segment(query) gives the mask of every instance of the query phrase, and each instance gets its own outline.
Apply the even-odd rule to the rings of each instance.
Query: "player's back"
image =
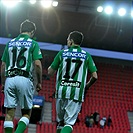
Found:
[[[7,49],[7,55],[3,55],[6,56],[6,75],[8,75],[8,71],[16,69],[22,70],[28,72],[32,71],[33,67],[33,63],[32,65],[33,59],[32,60],[33,56],[32,53],[34,46],[34,42],[35,44],[34,40],[30,39],[28,35],[20,34],[22,35],[20,35],[16,38],[12,39],[6,46],[5,52]]]
[[[72,47],[63,51],[62,50],[61,61],[58,71],[57,76],[57,82],[58,82],[57,85],[59,89],[58,92],[58,96],[56,97],[61,98],[61,97],[65,98],[77,100],[83,100],[84,87],[85,87],[87,74],[88,70],[88,62],[87,58],[89,58],[88,55],[89,57],[88,53],[83,50],[78,46],[73,46],[75,47]]]

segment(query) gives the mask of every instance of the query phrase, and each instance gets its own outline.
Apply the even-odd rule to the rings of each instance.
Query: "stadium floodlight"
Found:
[[[97,9],[98,12],[102,12],[103,11],[103,7],[102,6],[98,6]]]
[[[17,5],[19,1],[20,2],[23,0],[1,0],[1,1],[3,4],[4,5],[7,7],[13,7]]]
[[[29,1],[31,4],[35,4],[36,2],[36,0],[31,0]]]
[[[53,1],[52,4],[54,7],[58,6],[58,1]]]
[[[120,16],[124,16],[126,14],[126,10],[124,8],[120,8],[118,11],[118,13]]]
[[[52,3],[52,0],[41,0],[41,4],[44,8],[48,8],[51,7]]]
[[[105,12],[105,13],[109,15],[113,13],[113,8],[111,6],[107,6],[107,8],[106,6],[104,10]]]
[[[131,12],[131,16],[133,19],[133,9]]]

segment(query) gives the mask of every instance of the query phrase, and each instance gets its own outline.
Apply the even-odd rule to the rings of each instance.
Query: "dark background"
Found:
[[[115,13],[109,16],[103,13],[98,13],[96,10],[98,5],[104,5],[108,4],[108,0],[58,0],[59,4],[56,8],[44,9],[38,1],[35,5],[30,5],[28,1],[22,2],[12,9],[8,9],[0,3],[0,37],[8,37],[12,38],[17,36],[19,33],[19,27],[22,21],[28,19],[36,23],[37,31],[34,39],[38,40],[37,41],[54,43],[59,44],[66,45],[66,40],[68,35],[71,31],[76,30],[81,31],[84,35],[84,39],[82,47],[86,47],[99,49],[116,51],[129,53],[133,53],[132,40],[132,23],[133,19],[131,18],[130,14],[132,7],[132,0],[113,0],[109,3],[114,6],[114,12],[118,12],[116,8],[122,5],[127,8],[127,15],[123,17],[118,16],[117,13]]]

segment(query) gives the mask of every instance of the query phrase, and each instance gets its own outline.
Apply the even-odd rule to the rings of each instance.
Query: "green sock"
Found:
[[[8,127],[6,128],[5,129],[5,133],[12,133],[13,132],[13,128],[9,127]]]
[[[72,127],[70,126],[64,126],[62,130],[61,129],[61,133],[72,133]]]
[[[15,132],[16,133],[24,133],[25,130],[27,126],[26,125],[23,121],[19,121],[17,128]]]
[[[57,129],[56,132],[57,133],[61,133],[61,129]]]

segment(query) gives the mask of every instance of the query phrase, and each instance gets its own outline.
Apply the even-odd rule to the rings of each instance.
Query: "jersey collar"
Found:
[[[25,34],[20,34],[19,37],[29,37],[29,35]]]
[[[77,45],[73,45],[73,46],[70,47],[72,48],[79,48],[81,47]]]

